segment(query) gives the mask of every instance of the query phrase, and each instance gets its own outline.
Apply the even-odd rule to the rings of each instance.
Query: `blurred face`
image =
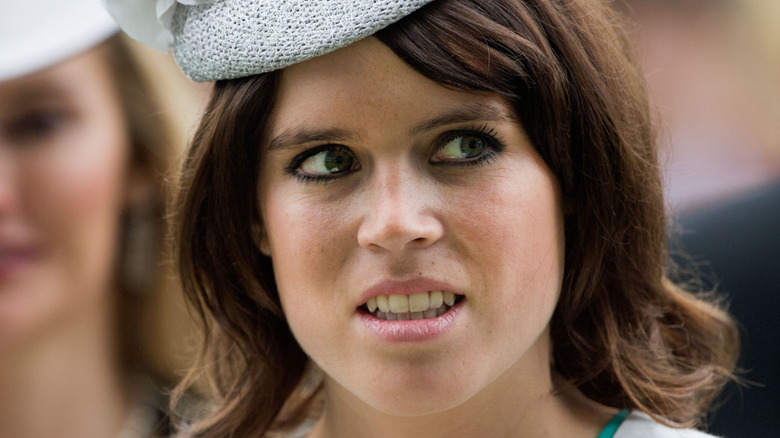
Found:
[[[27,340],[30,336],[60,327],[63,322],[93,315],[105,308],[112,279],[121,210],[123,206],[129,145],[117,96],[102,51],[95,49],[41,72],[0,83],[0,346]]]
[[[278,98],[267,129],[258,196],[265,228],[259,247],[271,256],[283,307],[293,333],[305,351],[326,372],[326,390],[331,399],[393,415],[415,415],[439,412],[519,389],[533,393],[549,376],[549,337],[547,327],[561,287],[563,263],[563,226],[557,181],[536,152],[509,104],[496,95],[449,90],[415,72],[377,40],[370,38],[339,51],[287,68],[282,74]]]

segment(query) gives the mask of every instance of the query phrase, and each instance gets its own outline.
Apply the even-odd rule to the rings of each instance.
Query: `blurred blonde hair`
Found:
[[[193,356],[191,335],[193,323],[186,310],[172,266],[168,261],[166,241],[167,229],[164,214],[167,196],[166,187],[191,134],[204,104],[209,86],[196,84],[186,79],[176,66],[170,55],[150,49],[121,34],[117,34],[103,44],[117,87],[129,129],[132,148],[131,165],[152,180],[153,190],[146,204],[143,221],[153,241],[141,248],[152,269],[149,278],[140,279],[141,287],[128,285],[128,280],[122,281],[122,262],[127,263],[129,240],[134,239],[132,235],[124,237],[126,244],[120,256],[120,284],[122,291],[119,310],[120,320],[119,327],[125,362],[130,370],[151,376],[164,385],[177,381],[184,370],[188,368]],[[126,219],[132,215],[134,206],[129,206]]]

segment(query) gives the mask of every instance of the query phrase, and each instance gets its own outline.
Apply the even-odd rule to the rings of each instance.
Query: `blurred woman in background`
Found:
[[[159,329],[143,306],[153,305],[158,313],[161,294],[153,291],[166,285],[160,256],[163,242],[162,183],[177,142],[184,142],[142,74],[142,64],[128,41],[117,34],[117,28],[95,0],[4,3],[0,12],[0,437],[36,437],[144,437],[168,435],[156,385],[170,377],[159,368],[166,360],[151,356],[138,335]],[[175,311],[166,317],[177,320]]]

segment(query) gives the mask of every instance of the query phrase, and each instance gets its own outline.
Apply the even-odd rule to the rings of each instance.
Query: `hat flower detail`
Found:
[[[136,0],[132,1],[114,0],[105,0],[105,4],[109,13],[129,36],[145,44],[162,51],[168,51],[173,47],[174,41],[172,27],[176,9],[179,4],[190,6],[213,3],[218,0]]]

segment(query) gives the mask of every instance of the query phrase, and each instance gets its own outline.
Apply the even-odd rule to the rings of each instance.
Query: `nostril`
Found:
[[[380,172],[370,190],[370,197],[366,199],[364,215],[358,233],[359,245],[374,250],[381,249],[393,251],[401,250],[410,245],[417,248],[436,242],[442,233],[442,227],[435,215],[435,202],[429,197],[436,191],[425,191],[421,186],[425,182],[410,176],[402,176],[407,173],[396,168],[397,172]]]
[[[402,250],[408,247],[417,248],[429,246],[441,238],[444,229],[439,221],[430,216],[419,214],[406,214],[398,217],[381,219],[374,218],[363,223],[358,232],[358,239],[360,246],[370,249]]]

